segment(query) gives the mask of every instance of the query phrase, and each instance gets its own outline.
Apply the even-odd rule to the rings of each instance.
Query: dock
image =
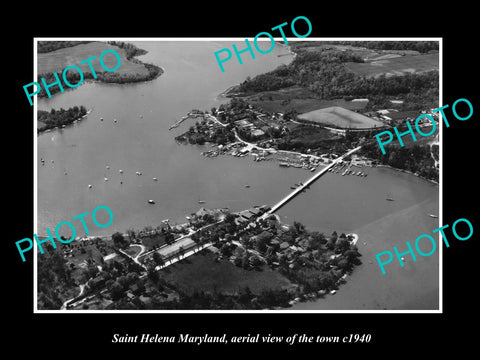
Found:
[[[336,159],[331,163],[321,170],[317,172],[311,177],[296,188],[271,208],[264,216],[267,217],[271,214],[275,212],[301,192],[335,165],[346,157],[352,154],[361,149],[361,146],[353,149],[341,156]]]

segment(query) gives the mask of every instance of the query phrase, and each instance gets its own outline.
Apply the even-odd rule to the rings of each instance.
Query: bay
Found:
[[[124,232],[129,228],[140,229],[148,225],[155,227],[168,218],[173,223],[183,223],[186,216],[204,206],[208,208],[228,207],[234,211],[246,209],[254,205],[273,204],[290,191],[290,186],[306,179],[312,174],[305,170],[280,168],[275,161],[253,162],[251,157],[239,158],[224,156],[209,159],[200,154],[211,147],[207,144],[203,146],[181,145],[173,139],[194,123],[189,119],[170,132],[168,127],[192,109],[208,110],[229,100],[218,96],[226,88],[292,60],[291,56],[286,48],[278,46],[269,54],[252,59],[245,56],[243,65],[233,60],[222,74],[215,60],[213,52],[232,45],[232,41],[139,41],[133,44],[149,52],[138,59],[161,66],[166,71],[158,78],[149,82],[122,85],[97,83],[87,83],[75,89],[38,102],[40,109],[48,110],[83,105],[92,111],[86,119],[64,128],[38,135],[37,234],[45,234],[45,228],[54,229],[57,224],[102,205],[108,206],[115,217],[109,228],[98,228],[87,215],[84,219],[92,235],[109,235],[116,231]],[[296,304],[292,309],[381,309],[385,308],[438,309],[438,252],[428,258],[421,258],[416,262],[408,261],[404,269],[394,262],[384,277],[374,260],[376,253],[405,245],[406,240],[412,241],[419,235],[438,227],[438,220],[428,217],[429,212],[438,214],[438,186],[411,175],[384,168],[367,169],[367,178],[327,173],[303,193],[278,211],[285,222],[301,221],[308,229],[326,232],[354,232],[360,235],[358,246],[362,255],[362,262],[336,294],[316,301]],[[99,223],[106,223],[109,216],[98,211]],[[77,236],[85,235],[77,219]],[[68,229],[62,227],[60,233],[70,236]],[[386,196],[394,198],[394,202],[385,201]],[[41,165],[40,158],[45,159],[45,165]],[[147,204],[153,198],[155,205]],[[240,49],[242,42],[235,42]]]

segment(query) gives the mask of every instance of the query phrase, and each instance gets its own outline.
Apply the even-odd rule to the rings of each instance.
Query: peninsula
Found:
[[[355,266],[360,264],[360,255],[356,246],[356,234],[338,234],[334,232],[329,236],[313,231],[308,231],[299,221],[289,225],[281,223],[277,216],[269,213],[269,207],[261,206],[234,213],[225,208],[212,210],[202,208],[188,217],[188,223],[172,226],[167,220],[155,228],[147,227],[140,231],[129,229],[126,234],[115,233],[110,237],[95,237],[83,238],[69,244],[63,244],[57,249],[48,249],[44,255],[38,258],[38,279],[39,285],[38,305],[40,309],[187,309],[258,309],[287,307],[296,302],[335,292]]]
[[[96,54],[100,54],[107,49],[113,49],[120,55],[121,61],[121,66],[116,72],[107,72],[98,64],[94,64],[94,69],[98,77],[96,80],[111,83],[132,83],[153,80],[162,74],[163,70],[159,67],[155,65],[141,62],[134,57],[145,54],[146,51],[138,48],[133,44],[121,42],[103,42],[49,41],[47,45],[41,45],[38,57],[38,74],[37,79],[45,78],[46,83],[50,84],[56,81],[54,74],[56,72],[62,73],[65,68],[73,63],[77,63]],[[90,70],[88,64],[85,63],[80,66],[85,78],[93,81],[93,75]],[[78,72],[66,72],[66,77],[69,83],[76,84],[79,80]],[[52,95],[60,91],[58,86],[53,86],[49,90]],[[42,91],[37,95],[40,97],[47,97],[46,91],[42,88]]]

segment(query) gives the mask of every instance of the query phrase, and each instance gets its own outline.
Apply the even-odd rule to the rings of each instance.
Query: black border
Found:
[[[115,354],[134,349],[141,355],[165,356],[169,350],[181,351],[186,350],[205,351],[212,356],[221,352],[232,354],[244,349],[251,354],[261,345],[220,345],[110,344],[113,333],[177,335],[181,333],[242,335],[259,333],[286,336],[295,333],[317,334],[339,336],[355,333],[371,333],[373,339],[369,344],[331,345],[263,345],[270,351],[279,351],[289,355],[301,349],[312,351],[312,356],[321,356],[346,350],[373,355],[382,347],[391,349],[382,356],[403,351],[405,355],[422,352],[431,355],[434,349],[459,346],[464,351],[473,344],[473,331],[466,328],[471,312],[475,312],[475,273],[473,266],[476,257],[478,229],[470,240],[463,242],[454,240],[449,249],[443,248],[444,298],[444,314],[74,314],[33,314],[33,273],[32,256],[23,264],[13,242],[33,235],[33,108],[28,105],[22,86],[33,79],[33,38],[53,36],[78,37],[82,36],[121,37],[252,37],[258,33],[301,15],[309,18],[313,26],[312,37],[442,37],[444,49],[443,64],[443,104],[452,104],[457,98],[468,98],[474,106],[474,116],[466,122],[452,121],[449,129],[444,128],[443,198],[444,224],[451,224],[458,218],[468,218],[477,229],[475,174],[475,144],[479,101],[475,86],[476,73],[475,10],[462,7],[421,9],[416,5],[386,3],[374,13],[364,4],[355,5],[340,4],[329,7],[317,3],[314,7],[301,4],[275,4],[276,12],[269,8],[264,11],[244,3],[224,3],[219,7],[202,3],[200,10],[185,2],[180,12],[164,6],[143,4],[136,10],[104,7],[84,8],[31,11],[23,17],[21,34],[4,29],[8,47],[7,82],[4,107],[10,109],[4,120],[7,124],[4,142],[4,176],[11,181],[4,182],[4,190],[13,185],[14,191],[5,191],[8,202],[5,256],[8,267],[3,298],[7,300],[5,312],[14,315],[7,341],[7,345],[18,350],[24,341],[31,343],[37,351],[55,351],[59,357],[69,356],[78,345],[86,355],[113,350]]]

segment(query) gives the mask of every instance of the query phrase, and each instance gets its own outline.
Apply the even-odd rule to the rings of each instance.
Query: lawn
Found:
[[[279,289],[291,286],[290,281],[277,272],[265,266],[262,271],[250,270],[246,270],[236,266],[227,260],[214,261],[216,256],[207,249],[206,249],[184,260],[159,271],[160,277],[179,286],[181,290],[191,294],[194,290],[208,292],[213,292],[214,290],[225,293],[234,293],[248,286],[253,293],[259,294],[262,290],[269,289]]]
[[[358,113],[337,106],[333,106],[304,113],[298,116],[298,118],[328,125],[331,125],[342,128],[355,128],[359,129],[379,127],[385,126],[382,122],[375,120]]]
[[[160,234],[157,234],[153,236],[152,237],[148,236],[142,238],[141,241],[143,245],[147,248],[147,251],[151,250],[156,246],[160,246],[166,243],[165,240],[165,236]]]
[[[389,58],[385,57],[378,60],[369,61],[364,63],[357,63],[349,62],[345,64],[347,68],[359,76],[376,77],[386,73],[386,76],[403,75],[407,73],[415,73],[424,72],[432,70],[439,70],[439,54],[437,53],[430,54],[410,55]]]
[[[114,72],[122,74],[136,74],[147,75],[148,72],[144,65],[131,62],[126,59],[125,50],[118,47],[101,42],[93,42],[86,44],[82,44],[57,50],[52,52],[38,54],[38,74],[46,73],[61,72],[66,66],[75,65],[81,68],[84,73],[91,73],[88,63],[81,64],[79,62],[96,55],[96,59],[92,60],[92,64],[96,72],[104,72],[105,70],[101,67],[99,58],[103,51],[109,49],[113,49],[120,55],[121,61],[121,66]],[[117,64],[117,59],[114,54],[108,53],[103,58],[104,63],[107,68],[114,68]]]
[[[138,245],[133,244],[123,251],[132,257],[134,257],[138,254],[140,253],[141,249],[142,248]]]

